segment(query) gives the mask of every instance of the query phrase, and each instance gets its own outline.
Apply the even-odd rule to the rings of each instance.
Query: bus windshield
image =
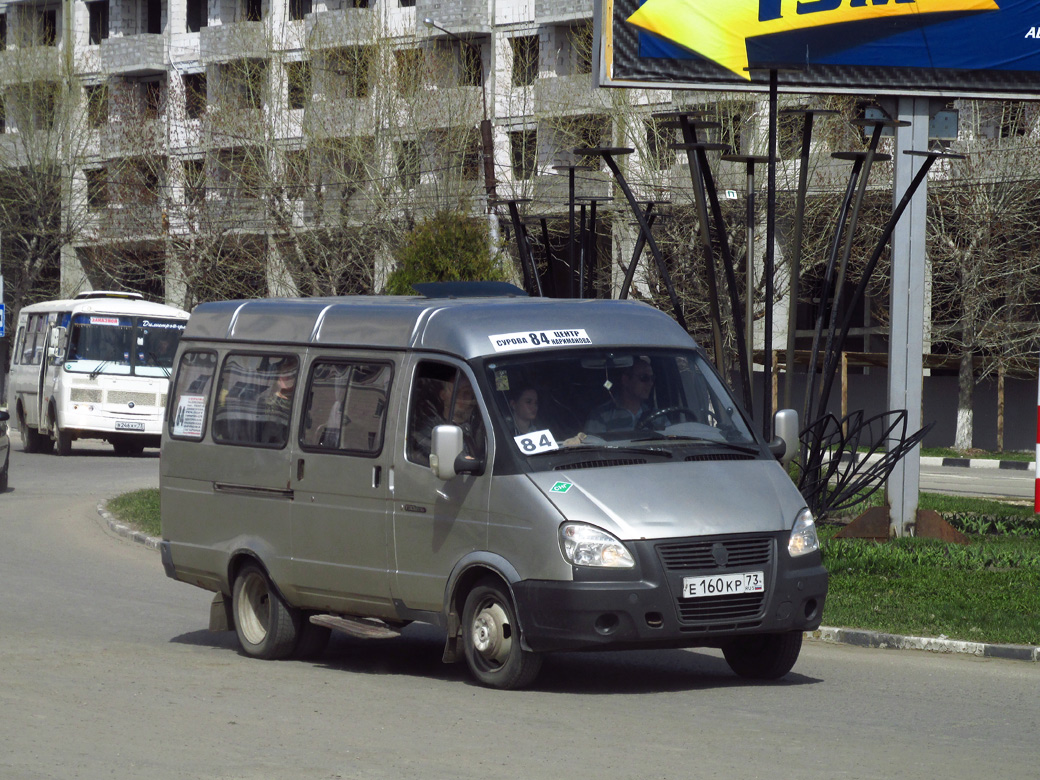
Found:
[[[65,365],[66,371],[88,373],[94,375],[103,374],[149,376],[169,378],[177,345],[186,323],[182,320],[116,315],[88,314],[75,314],[69,325],[68,349]]]

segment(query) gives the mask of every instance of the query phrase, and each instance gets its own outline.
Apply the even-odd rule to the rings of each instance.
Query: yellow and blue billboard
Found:
[[[1040,2],[1023,0],[599,0],[597,32],[600,40],[599,84],[618,86],[683,86],[734,90],[762,88],[769,68],[782,70],[780,81],[786,91],[915,94],[951,97],[1011,97],[1040,99]]]

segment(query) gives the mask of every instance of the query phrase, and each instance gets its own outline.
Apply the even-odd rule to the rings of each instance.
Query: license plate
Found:
[[[696,577],[684,577],[683,582],[683,598],[692,598],[733,595],[764,592],[764,573],[760,571],[753,572],[735,573]]]
[[[136,421],[115,421],[115,430],[134,431],[145,431],[145,423]]]

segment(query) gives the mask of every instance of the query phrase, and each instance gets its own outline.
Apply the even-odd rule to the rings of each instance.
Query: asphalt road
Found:
[[[669,651],[552,656],[533,690],[495,692],[472,685],[463,667],[440,664],[441,638],[431,629],[409,629],[400,639],[368,641],[338,638],[319,662],[263,662],[240,656],[232,635],[207,633],[208,594],[165,578],[156,552],[112,535],[96,513],[97,499],[157,482],[156,458],[116,458],[107,447],[86,451],[77,446],[69,458],[15,453],[9,491],[0,497],[0,747],[0,779],[47,778],[264,778],[593,778],[597,780],[669,778],[1035,778],[1040,764],[1040,666],[1028,663],[808,643],[794,671],[779,684],[753,685],[735,678],[716,651]]]
[[[921,466],[921,490],[956,495],[1032,502],[1034,498],[1035,484],[1035,474],[1030,471],[953,467]]]

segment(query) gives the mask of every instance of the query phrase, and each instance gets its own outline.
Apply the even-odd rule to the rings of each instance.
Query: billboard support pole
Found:
[[[778,70],[772,67],[769,72],[769,141],[767,175],[766,243],[764,263],[765,287],[764,356],[764,378],[762,428],[763,435],[767,441],[772,439],[772,392],[774,367],[772,359],[773,337],[774,270],[776,195],[777,134],[778,128]]]
[[[922,427],[923,356],[923,316],[925,297],[925,253],[927,182],[923,181],[911,200],[904,216],[894,227],[891,253],[890,334],[888,387],[888,408],[907,410],[906,429],[916,430]],[[910,185],[914,175],[914,158],[901,153],[905,151],[927,151],[929,128],[929,99],[925,97],[902,97],[897,100],[897,119],[910,125],[896,127],[896,153],[894,157],[893,195],[896,204]],[[913,532],[920,489],[920,446],[916,445],[897,462],[886,484],[886,491],[892,529],[898,537]]]

